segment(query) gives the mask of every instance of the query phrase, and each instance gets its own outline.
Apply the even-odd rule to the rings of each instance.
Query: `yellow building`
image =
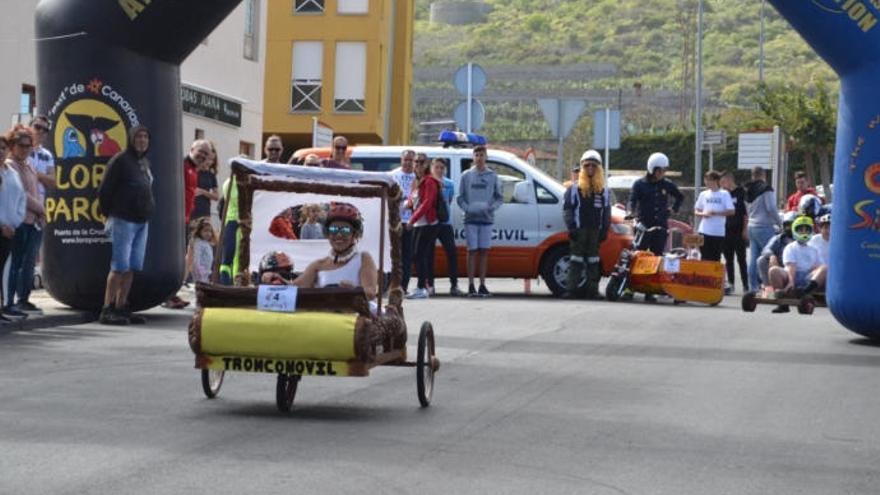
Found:
[[[264,136],[278,134],[283,138],[287,152],[311,145],[313,117],[331,127],[336,135],[345,135],[352,144],[404,144],[409,141],[409,131],[412,72],[413,0],[268,0],[263,128]]]

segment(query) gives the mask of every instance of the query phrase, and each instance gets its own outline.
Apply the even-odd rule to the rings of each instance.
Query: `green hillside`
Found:
[[[646,91],[673,91],[689,95],[693,92],[693,59],[696,24],[696,0],[485,0],[493,9],[485,23],[462,26],[429,23],[429,0],[416,0],[415,68],[454,67],[469,60],[488,66],[504,64],[551,65],[610,63],[618,67],[616,76],[584,81],[570,81],[570,85],[586,89],[622,89],[630,92],[636,82]],[[760,17],[760,0],[705,0],[704,81],[707,100],[714,109],[706,118],[713,121],[728,108],[755,108],[752,99],[758,76]],[[766,13],[765,78],[768,82],[812,86],[816,79],[827,80],[834,89],[837,83],[833,73],[768,4]],[[498,140],[540,138],[543,127],[539,122],[523,123],[523,116],[534,112],[536,107],[526,104],[524,112],[517,118],[515,103],[502,104],[513,110],[488,122]],[[424,109],[416,108],[415,120],[437,117],[427,102]],[[684,129],[692,128],[688,116],[679,116],[674,126]],[[438,81],[416,81],[416,89],[436,86]],[[541,87],[540,74],[533,81],[523,81],[524,86]],[[651,108],[641,108],[639,113],[650,114]],[[639,118],[625,113],[624,121]],[[487,114],[494,117],[488,105]]]

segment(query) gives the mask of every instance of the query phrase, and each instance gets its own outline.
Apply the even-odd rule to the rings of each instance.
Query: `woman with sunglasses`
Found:
[[[357,208],[349,203],[332,203],[325,222],[325,230],[331,250],[328,256],[310,263],[303,273],[292,284],[296,286],[306,288],[344,287],[349,288],[359,287],[363,288],[368,301],[374,301],[378,292],[378,269],[370,253],[358,251],[357,245],[363,234],[363,220]]]

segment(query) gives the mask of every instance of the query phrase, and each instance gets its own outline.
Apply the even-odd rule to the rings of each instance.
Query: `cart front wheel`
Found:
[[[606,298],[609,301],[614,302],[622,299],[627,288],[628,284],[627,277],[618,273],[615,273],[610,276],[605,292]]]
[[[422,407],[428,407],[431,401],[433,392],[434,375],[436,368],[435,346],[433,329],[431,323],[426,321],[421,326],[418,342],[416,366],[417,390],[418,398]]]
[[[207,398],[212,399],[218,395],[223,382],[225,371],[221,370],[205,369],[201,369],[201,379],[203,391]]]
[[[743,295],[741,302],[742,310],[745,312],[754,312],[757,306],[757,293],[750,291]]]
[[[276,389],[276,404],[279,411],[284,413],[290,412],[293,404],[301,376],[299,375],[293,375],[279,374],[277,378]]]

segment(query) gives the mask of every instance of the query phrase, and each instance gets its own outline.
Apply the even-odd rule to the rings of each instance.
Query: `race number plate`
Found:
[[[294,286],[259,285],[258,290],[257,309],[261,311],[288,312],[295,312],[298,292],[298,288]]]
[[[664,258],[664,271],[668,273],[678,273],[680,270],[680,258]]]

